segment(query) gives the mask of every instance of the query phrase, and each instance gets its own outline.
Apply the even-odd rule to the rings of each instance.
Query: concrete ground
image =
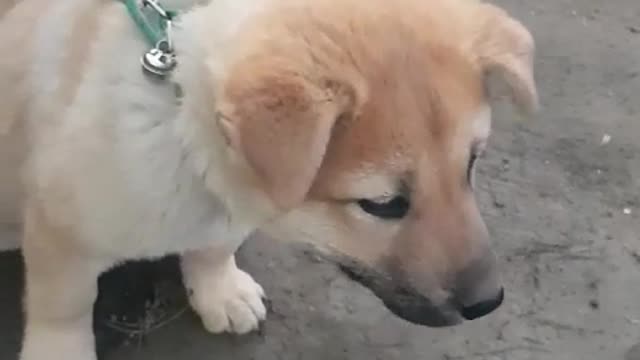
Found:
[[[270,318],[260,333],[242,337],[212,336],[205,333],[195,317],[186,307],[173,258],[156,264],[136,264],[109,274],[101,280],[102,295],[97,307],[96,322],[100,352],[104,360],[149,359],[327,360],[354,359],[500,360],[640,360],[640,2],[636,0],[499,0],[502,4],[528,25],[536,37],[538,47],[537,74],[544,109],[535,120],[517,121],[504,103],[497,106],[495,128],[489,152],[479,168],[479,196],[501,260],[508,291],[505,305],[490,317],[450,329],[431,329],[412,326],[394,317],[367,291],[345,279],[330,266],[316,261],[303,250],[289,248],[266,239],[255,239],[242,248],[242,264],[264,285],[271,298]],[[0,360],[15,360],[20,336],[20,261],[18,253],[0,253]]]

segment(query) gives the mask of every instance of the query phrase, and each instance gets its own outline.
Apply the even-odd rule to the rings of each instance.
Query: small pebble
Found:
[[[626,215],[630,215],[632,214],[632,210],[629,208],[625,208],[624,207],[623,212]]]
[[[601,145],[606,145],[610,143],[611,141],[611,136],[609,134],[605,134],[602,139],[601,141]]]

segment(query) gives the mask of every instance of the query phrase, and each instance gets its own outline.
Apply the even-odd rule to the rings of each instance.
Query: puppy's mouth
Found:
[[[361,284],[373,292],[394,315],[414,324],[431,327],[444,327],[457,325],[463,321],[458,308],[452,301],[437,305],[405,282],[396,278],[389,274],[373,269],[369,266],[361,264],[355,261],[342,258],[336,262],[341,270],[351,279]]]

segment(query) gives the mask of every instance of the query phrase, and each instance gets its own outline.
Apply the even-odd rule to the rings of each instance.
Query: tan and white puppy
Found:
[[[524,27],[495,6],[469,0],[218,0],[195,7],[196,0],[166,1],[168,7],[189,9],[180,16],[174,38],[179,65],[172,79],[159,81],[142,74],[138,58],[147,47],[121,2],[114,0],[22,0],[0,23],[0,153],[2,214],[11,217],[20,212],[24,226],[23,251],[26,264],[26,327],[21,360],[95,359],[91,317],[98,274],[125,260],[181,254],[185,285],[192,290],[191,303],[209,331],[244,333],[256,328],[265,315],[262,288],[235,264],[234,252],[247,236],[260,228],[282,239],[310,243],[369,288],[396,314],[414,323],[435,326],[451,325],[488,314],[501,304],[503,296],[487,234],[472,192],[472,168],[490,133],[490,108],[483,84],[488,71],[504,76],[519,104],[529,111],[538,103],[532,72],[533,40]]]

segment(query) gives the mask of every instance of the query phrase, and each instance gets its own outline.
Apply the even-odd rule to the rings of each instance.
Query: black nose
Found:
[[[499,307],[502,303],[504,299],[504,290],[505,289],[501,288],[497,296],[491,299],[482,301],[478,303],[474,304],[470,306],[463,307],[461,313],[464,318],[468,320],[476,319],[484,316],[492,312]]]

